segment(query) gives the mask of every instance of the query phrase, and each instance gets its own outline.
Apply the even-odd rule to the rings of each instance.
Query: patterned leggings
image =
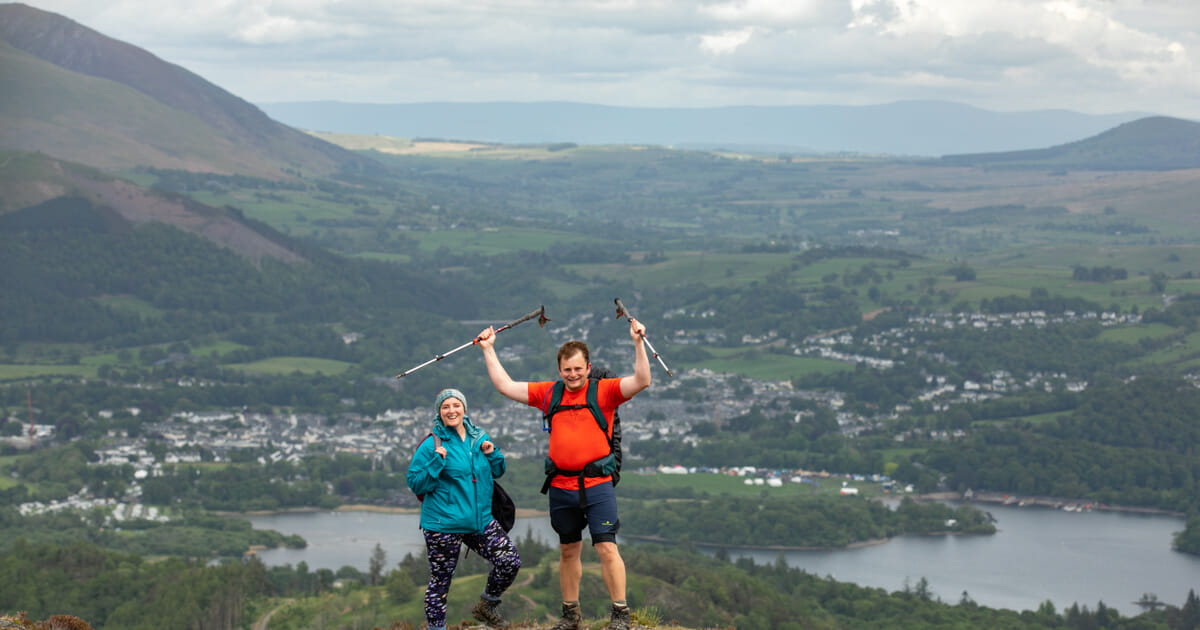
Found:
[[[429,626],[445,627],[446,601],[452,578],[459,558],[460,545],[463,544],[492,564],[488,577],[485,593],[488,597],[499,598],[515,579],[521,564],[517,549],[508,536],[496,521],[492,520],[481,534],[442,533],[423,530],[431,572],[430,580],[424,600],[426,618]]]

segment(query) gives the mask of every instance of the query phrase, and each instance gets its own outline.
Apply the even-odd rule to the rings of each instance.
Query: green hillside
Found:
[[[299,175],[379,170],[370,160],[277,123],[250,104],[195,75],[132,46],[113,40],[63,17],[20,4],[0,4],[0,128],[0,150],[31,150],[109,170],[145,166],[227,174],[237,173],[277,179]]]
[[[1149,117],[1127,123],[1093,137],[1071,143],[1043,149],[983,154],[972,154],[945,156],[939,162],[944,165],[979,166],[1031,169],[1056,168],[1116,171],[1133,170],[1157,171],[1200,168],[1200,123],[1170,117]]]
[[[0,147],[10,150],[34,151],[67,159],[85,156],[90,165],[108,170],[151,164],[174,168],[228,173],[243,172],[277,176],[278,166],[258,155],[239,152],[194,116],[165,105],[124,85],[71,72],[17,50],[0,41]],[[171,147],[188,147],[185,153]]]

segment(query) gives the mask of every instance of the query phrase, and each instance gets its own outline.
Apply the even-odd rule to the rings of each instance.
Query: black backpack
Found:
[[[619,472],[622,465],[621,434],[621,426],[618,408],[613,410],[613,415],[612,419],[613,425],[611,444],[611,449],[615,459],[616,465],[616,474],[614,474],[614,488],[619,479]],[[619,375],[606,368],[593,366],[589,373],[589,379],[618,378]]]
[[[620,423],[618,410],[614,410],[612,434],[608,439],[610,450],[609,454],[586,465],[581,471],[568,471],[559,469],[547,455],[545,462],[546,477],[541,492],[546,495],[553,478],[558,475],[577,475],[579,479],[581,504],[585,501],[584,477],[599,477],[611,475],[614,488],[619,483],[622,460]],[[565,390],[565,384],[560,380],[554,384],[543,418],[544,430],[549,432],[552,427],[552,418],[559,410],[588,408],[592,414],[603,433],[608,437],[608,423],[598,405],[598,380],[602,378],[617,378],[616,374],[605,368],[593,366],[588,375],[589,380],[585,405],[562,405],[561,400]]]
[[[494,478],[493,481],[492,508],[492,515],[505,532],[510,532],[515,523],[515,504],[510,496]],[[441,446],[441,438],[435,434],[429,433],[425,439],[433,437],[435,449]],[[418,501],[423,502],[425,494],[417,494]]]

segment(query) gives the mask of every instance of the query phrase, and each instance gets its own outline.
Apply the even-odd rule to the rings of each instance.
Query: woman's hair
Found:
[[[578,353],[582,355],[586,363],[590,363],[590,355],[588,347],[584,342],[576,340],[572,340],[563,344],[560,348],[557,354],[557,361],[560,366],[564,359],[569,358]]]

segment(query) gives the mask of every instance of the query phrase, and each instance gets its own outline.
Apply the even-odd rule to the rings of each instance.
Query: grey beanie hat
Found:
[[[464,410],[464,415],[466,415],[467,409],[467,400],[464,394],[459,390],[452,388],[448,388],[441,391],[436,398],[434,407],[438,418],[440,419],[440,407],[447,398],[455,398],[462,402]]]

